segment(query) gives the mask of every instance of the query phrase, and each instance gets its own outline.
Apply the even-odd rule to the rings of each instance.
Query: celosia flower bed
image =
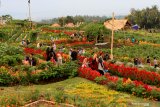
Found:
[[[87,45],[91,45],[95,43],[93,42],[85,42],[87,41],[79,42],[81,41],[77,42],[66,44],[66,46],[71,46],[84,45],[84,44]]]
[[[75,33],[76,32],[72,32],[60,30],[55,30],[45,29],[46,28],[42,29],[42,31],[55,33],[63,33],[67,35],[71,35]]]
[[[108,73],[107,73],[103,76],[101,76],[99,72],[96,71],[91,69],[92,68],[79,68],[78,72],[80,77],[85,78],[92,81],[96,81],[97,78],[99,78],[99,83],[105,85],[110,85],[111,83],[114,84],[114,87],[112,86],[113,89],[120,91],[124,91],[141,97],[157,100],[160,100],[160,88],[158,88],[154,86],[152,86],[145,84],[141,81],[136,81],[138,80],[133,81],[129,79],[123,78],[124,79],[119,78],[116,76],[112,76]],[[101,78],[103,79],[100,79]]]
[[[30,48],[24,48],[24,52],[27,54],[42,54],[44,52],[40,49],[36,49]]]
[[[121,77],[130,78],[133,80],[136,80],[141,81],[147,84],[154,85],[158,86],[159,88],[160,84],[160,74],[154,72],[150,72],[145,70],[139,70],[138,68],[134,67],[126,67],[123,65],[117,65],[105,62],[104,64],[106,68],[107,69],[108,69],[111,74],[116,75]]]

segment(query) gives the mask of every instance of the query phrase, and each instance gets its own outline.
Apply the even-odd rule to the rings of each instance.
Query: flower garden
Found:
[[[105,46],[95,46],[96,41],[94,39],[90,41],[84,32],[82,37],[79,36],[72,38],[71,35],[78,32],[78,34],[82,30],[87,31],[86,26],[73,29],[66,28],[60,29],[48,27],[37,27],[32,30],[17,26],[6,25],[6,26],[1,27],[0,32],[0,79],[0,94],[3,96],[0,96],[0,106],[14,107],[19,106],[23,106],[27,104],[38,100],[43,99],[56,102],[57,106],[61,103],[70,104],[78,107],[91,106],[100,107],[104,107],[108,106],[113,107],[116,105],[125,107],[126,106],[136,106],[133,102],[140,100],[145,103],[154,104],[158,107],[160,99],[160,72],[159,68],[153,68],[153,57],[156,57],[159,63],[160,58],[159,45],[159,38],[158,40],[160,34],[156,34],[152,37],[150,35],[146,36],[138,32],[125,31],[128,33],[125,36],[128,34],[133,36],[141,42],[137,43],[126,43],[124,37],[123,32],[116,32],[115,37],[113,54],[114,52],[114,60],[108,60],[103,62],[104,66],[107,71],[103,76],[97,70],[93,70],[89,67],[81,67],[84,59],[87,58],[89,63],[92,63],[93,53],[110,53],[110,33],[107,33],[106,38],[108,42]],[[62,66],[58,66],[52,61],[46,61],[47,55],[46,50],[48,46],[52,43],[53,40],[57,47],[56,51],[56,55],[60,54],[62,56],[63,62]],[[78,55],[78,59],[75,61],[71,61],[70,58],[69,52],[71,48],[76,48],[77,50],[81,48],[85,49],[85,53]],[[36,66],[32,66],[22,63],[26,55],[30,55],[33,54],[36,61]],[[141,58],[144,65],[143,67],[134,66],[133,61],[135,57]],[[149,66],[145,63],[147,55],[151,57],[151,66]],[[31,41],[27,46],[20,43],[23,39]],[[42,47],[37,47],[37,43],[42,43]],[[64,47],[63,51],[60,49]],[[151,41],[152,38],[154,41]]]

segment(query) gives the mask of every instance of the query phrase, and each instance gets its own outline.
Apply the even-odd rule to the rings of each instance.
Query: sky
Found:
[[[37,20],[54,18],[59,17],[63,17],[68,15],[72,16],[79,15],[83,15],[102,16],[111,16],[113,12],[118,16],[119,15],[126,15],[130,13],[130,9],[133,8],[138,9],[142,9],[148,7],[152,7],[150,6],[157,5],[160,9],[160,0],[30,0],[32,20],[37,21]],[[13,18],[18,19],[27,19],[29,15],[28,10],[28,0],[0,0],[1,1],[0,10],[0,17],[1,15],[10,14]]]

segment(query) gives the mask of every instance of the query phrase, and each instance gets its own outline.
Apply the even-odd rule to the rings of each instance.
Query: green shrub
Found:
[[[57,90],[54,95],[54,98],[56,102],[60,103],[64,103],[64,91],[62,90]]]
[[[100,76],[102,77],[97,77],[95,78],[95,82],[101,84],[102,82],[107,80],[108,79],[104,76]]]
[[[9,85],[13,83],[15,79],[10,75],[6,69],[0,68],[0,86]]]
[[[41,63],[40,66],[39,64],[37,68],[40,69],[44,70],[48,65],[46,64],[48,63]]]
[[[153,98],[159,101],[160,101],[160,92],[156,90],[152,90],[151,92],[151,96],[153,96]]]
[[[144,97],[142,96],[143,94],[144,91],[145,93],[145,89],[141,86],[137,86],[139,87],[135,87],[131,89],[131,92],[136,94],[136,96],[140,97]]]
[[[107,85],[109,89],[113,89],[116,90],[117,85],[116,87],[116,83],[112,82],[109,82]]]
[[[13,107],[14,104],[14,107],[17,107],[23,104],[21,102],[17,97],[13,96],[12,97],[8,96],[7,98],[5,97],[1,99],[0,104],[2,107],[10,107],[8,106]]]
[[[134,84],[128,84],[124,85],[124,90],[122,90],[129,93],[133,93],[131,91],[131,89],[135,87]]]
[[[25,65],[21,65],[21,71],[29,71],[30,67],[31,66]]]

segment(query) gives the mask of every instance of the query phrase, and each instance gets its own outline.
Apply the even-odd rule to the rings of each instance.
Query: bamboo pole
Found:
[[[1,15],[1,20],[0,24],[3,25],[3,18],[2,20],[3,17]],[[0,9],[1,7],[1,0],[0,1]]]
[[[113,59],[113,45],[114,33],[114,13],[113,11],[112,20],[112,32],[111,45],[111,57],[110,55],[112,61]]]
[[[29,12],[29,16],[30,28],[32,28],[32,24],[31,15],[31,10],[30,1],[28,2]]]

